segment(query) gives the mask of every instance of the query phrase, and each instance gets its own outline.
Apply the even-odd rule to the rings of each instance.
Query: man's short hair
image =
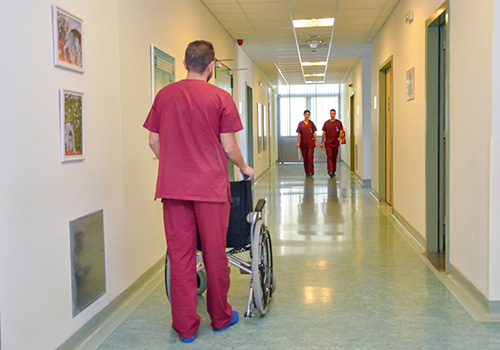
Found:
[[[215,54],[213,45],[211,42],[200,40],[194,41],[189,44],[185,52],[185,61],[188,68],[188,71],[192,71],[200,74],[204,72],[208,66],[215,58]]]
[[[331,109],[330,112],[334,111],[335,112],[337,111],[335,109]]]

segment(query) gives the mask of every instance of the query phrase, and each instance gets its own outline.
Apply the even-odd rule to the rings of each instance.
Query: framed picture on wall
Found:
[[[53,37],[54,61],[53,65],[84,73],[84,43],[83,20],[55,5],[52,5]]]
[[[153,44],[150,45],[151,69],[151,86],[152,104],[157,93],[164,87],[174,82],[175,82],[175,58],[169,55],[158,48]]]
[[[407,101],[415,99],[414,98],[414,83],[415,69],[414,67],[412,68],[406,72],[406,91]]]
[[[84,94],[79,92],[62,89],[59,90],[60,107],[60,136],[61,162],[83,160],[85,156],[84,107]]]

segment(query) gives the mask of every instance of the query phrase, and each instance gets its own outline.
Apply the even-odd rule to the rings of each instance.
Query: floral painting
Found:
[[[84,117],[83,94],[78,92],[61,89],[60,94],[61,105],[60,108],[61,119],[60,123],[61,131],[61,161],[81,160],[85,158],[84,146]]]
[[[58,7],[53,4],[53,18],[54,52],[54,65],[82,72],[84,72],[83,30],[83,20]]]

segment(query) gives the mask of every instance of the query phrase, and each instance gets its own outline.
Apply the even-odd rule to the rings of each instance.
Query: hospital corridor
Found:
[[[360,350],[500,350],[500,0],[0,0],[0,294],[0,350],[311,349]],[[230,224],[241,229],[224,237],[227,214]],[[246,195],[231,193],[238,186],[253,195],[251,206]],[[229,288],[224,249],[225,244],[230,276]],[[203,242],[205,253],[195,248],[195,242]]]
[[[300,165],[286,164],[272,167],[254,186],[254,201],[258,198],[266,198],[265,221],[271,231],[277,288],[265,317],[242,318],[238,324],[219,334],[212,332],[203,295],[198,298],[198,311],[202,318],[202,324],[191,347],[198,349],[469,349],[500,349],[500,323],[477,322],[442,283],[439,274],[425,259],[404,229],[392,218],[386,206],[378,203],[368,189],[362,187],[345,165],[341,165],[337,177],[332,179],[327,176],[325,163],[318,165],[318,175],[313,178],[304,178]],[[179,342],[176,332],[170,329],[171,317],[163,279],[159,277],[150,295],[127,316],[123,322],[104,339],[98,349],[182,349],[190,346]],[[228,302],[242,315],[246,307],[250,277],[231,267],[231,285]]]

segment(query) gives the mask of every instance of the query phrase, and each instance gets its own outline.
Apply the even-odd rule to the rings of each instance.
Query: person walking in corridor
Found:
[[[344,131],[342,123],[336,119],[336,110],[331,108],[330,115],[331,119],[324,123],[322,137],[320,146],[321,148],[325,147],[327,158],[327,167],[328,175],[331,177],[335,176],[336,170],[336,165],[338,153],[339,146],[340,144],[339,139],[344,136]]]
[[[197,232],[200,237],[207,274],[207,309],[211,319],[211,325],[214,331],[221,331],[238,322],[239,316],[228,303],[229,277],[228,262],[225,249],[230,209],[230,187],[227,163],[228,159],[236,165],[247,180],[251,180],[255,171],[245,163],[234,134],[243,128],[237,109],[230,94],[208,82],[213,75],[215,55],[213,45],[206,41],[195,41],[189,44],[185,52],[184,66],[188,72],[186,79],[166,86],[158,92],[144,125],[149,131],[149,144],[159,161],[159,166],[155,199],[161,198],[163,203],[164,224],[171,270],[170,296],[173,328],[178,334],[182,342],[192,342],[200,324],[200,317],[197,313],[197,277],[196,266]]]
[[[310,119],[310,111],[305,109],[304,114],[304,120],[299,123],[297,130],[298,135],[297,138],[297,147],[300,147],[302,154],[304,164],[304,168],[306,176],[310,177],[314,176],[314,149],[318,146],[317,142],[317,138],[315,133],[317,130],[315,125]]]

